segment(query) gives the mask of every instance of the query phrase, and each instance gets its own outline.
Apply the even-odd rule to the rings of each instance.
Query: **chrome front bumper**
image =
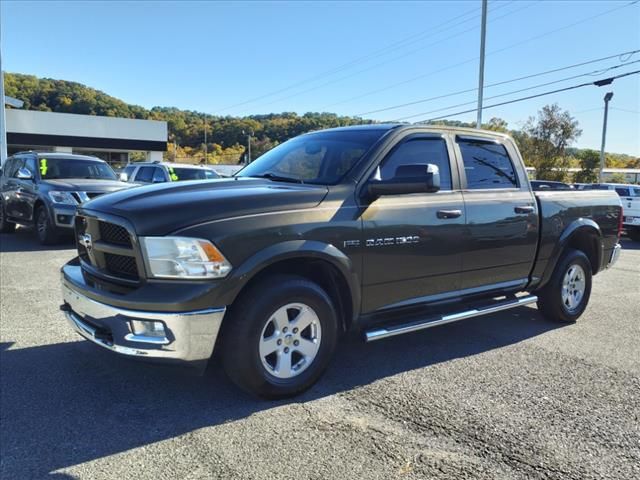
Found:
[[[206,362],[211,356],[225,312],[225,308],[215,308],[191,312],[163,313],[128,310],[115,307],[95,301],[62,285],[64,301],[63,310],[67,319],[76,332],[86,339],[102,347],[126,356],[174,360],[180,363],[191,363]],[[160,322],[164,325],[164,337],[138,335],[134,333],[131,323],[132,319]]]
[[[620,244],[616,244],[614,248],[611,253],[611,254],[607,268],[609,268],[613,266],[617,261],[620,255],[621,250],[622,248]]]

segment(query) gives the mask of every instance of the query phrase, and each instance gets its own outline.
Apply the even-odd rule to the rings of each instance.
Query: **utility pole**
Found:
[[[600,155],[599,183],[603,183],[603,171],[605,167],[605,150],[606,134],[608,115],[608,105],[613,96],[613,92],[609,92],[605,94],[604,99],[605,105],[604,110],[604,114],[602,135],[602,139]]]
[[[480,56],[479,76],[478,97],[477,120],[476,128],[480,129],[482,125],[483,90],[484,82],[485,45],[486,31],[487,7],[487,0],[482,0],[482,10],[481,33]]]
[[[251,163],[251,136],[255,133],[253,132],[255,131],[251,130],[247,133],[246,132],[247,138],[247,149],[246,164],[247,164]],[[245,134],[245,132],[243,129],[242,133]]]

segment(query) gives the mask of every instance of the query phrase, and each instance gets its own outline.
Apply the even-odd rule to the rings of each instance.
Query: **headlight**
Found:
[[[49,191],[48,194],[51,200],[55,203],[60,204],[64,204],[77,205],[78,203],[71,193],[67,191]]]
[[[192,279],[221,278],[226,276],[232,267],[219,250],[210,242],[206,240],[186,237],[139,237],[150,276],[157,278],[177,278]]]

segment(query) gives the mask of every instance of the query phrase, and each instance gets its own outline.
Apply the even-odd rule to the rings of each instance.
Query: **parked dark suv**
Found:
[[[14,231],[16,224],[27,225],[35,225],[38,238],[42,244],[56,243],[62,233],[73,233],[73,220],[77,205],[103,194],[132,186],[118,180],[116,174],[107,163],[95,157],[70,154],[66,153],[34,152],[19,152],[8,158],[3,166],[0,178],[0,232],[9,233]]]

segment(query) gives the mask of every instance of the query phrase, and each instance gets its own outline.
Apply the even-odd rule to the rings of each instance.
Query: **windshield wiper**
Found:
[[[279,181],[293,183],[298,183],[303,184],[304,182],[303,180],[298,178],[292,177],[284,176],[271,172],[267,172],[259,175],[251,175],[251,177],[258,178],[264,178],[275,181]]]

